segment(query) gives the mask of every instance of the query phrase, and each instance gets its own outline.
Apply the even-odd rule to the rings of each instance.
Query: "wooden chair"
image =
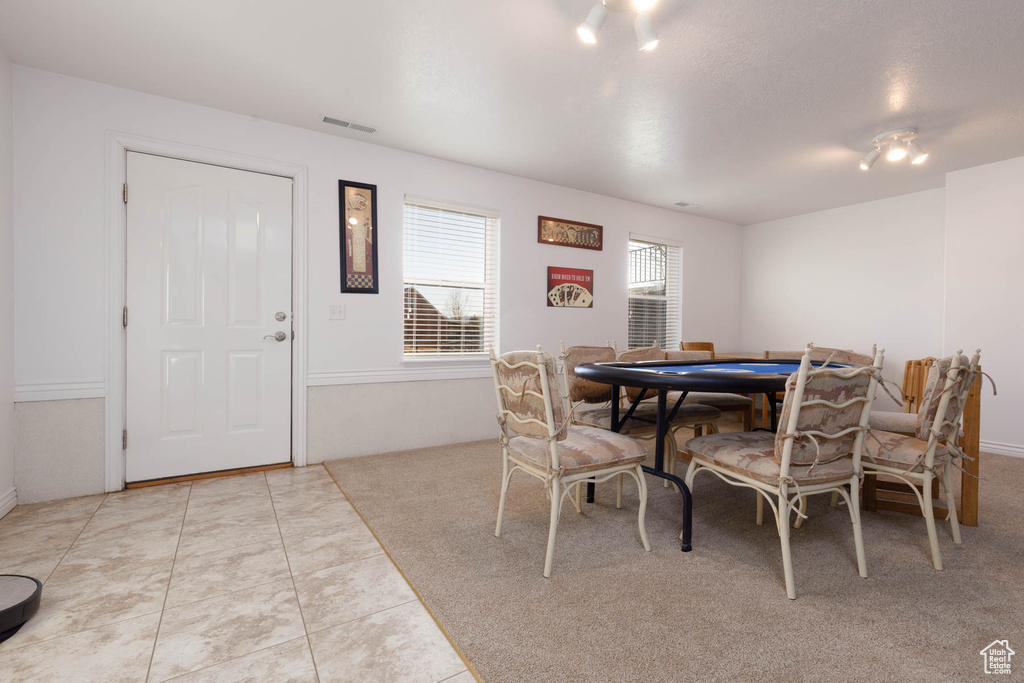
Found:
[[[943,569],[934,516],[933,490],[940,489],[945,493],[948,518],[954,543],[961,544],[961,537],[951,480],[952,466],[959,453],[955,445],[968,396],[979,374],[980,349],[969,361],[958,349],[953,356],[935,361],[929,371],[926,387],[921,398],[921,407],[916,416],[917,428],[914,434],[871,430],[874,438],[869,442],[863,466],[867,474],[888,476],[908,485],[915,496],[925,519],[934,569]]]
[[[764,432],[728,433],[698,437],[686,442],[685,449],[692,456],[685,480],[692,490],[695,474],[710,471],[729,484],[754,489],[757,494],[757,524],[763,522],[763,505],[766,500],[773,510],[780,537],[787,597],[796,598],[790,546],[790,514],[796,507],[799,519],[804,516],[807,496],[834,491],[845,499],[852,523],[859,575],[867,577],[859,507],[859,486],[863,449],[870,411],[881,374],[883,352],[879,351],[872,365],[849,368],[811,369],[812,347],[808,346],[801,360],[799,371],[788,379],[779,431],[776,435]]]
[[[711,353],[710,358],[715,359],[715,350],[714,343],[710,342],[680,342],[680,350],[685,351],[706,351]]]
[[[518,470],[540,479],[548,491],[551,503],[548,539],[543,575],[550,578],[556,533],[562,505],[572,487],[584,482],[601,482],[625,473],[637,481],[639,496],[638,526],[643,549],[651,551],[645,527],[647,488],[641,465],[647,453],[641,444],[624,435],[589,427],[570,425],[559,392],[555,361],[538,346],[536,351],[514,351],[496,358],[492,349],[489,353],[497,401],[502,463],[502,481],[495,535],[500,537],[510,478]]]

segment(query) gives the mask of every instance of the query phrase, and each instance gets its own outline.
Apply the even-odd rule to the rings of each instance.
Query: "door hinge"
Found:
[[[127,430],[125,429],[122,433],[122,449],[126,451],[127,445]]]
[[[123,202],[127,205],[128,195],[127,183],[123,183]]]
[[[128,316],[127,307],[123,307],[123,317],[122,319],[123,327],[127,328]]]

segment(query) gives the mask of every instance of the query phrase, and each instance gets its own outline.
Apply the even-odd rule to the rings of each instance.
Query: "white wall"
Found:
[[[403,365],[401,354],[402,314],[402,200],[407,193],[501,210],[501,348],[508,349],[542,345],[554,351],[561,338],[572,344],[626,339],[626,247],[630,231],[673,239],[683,243],[683,336],[713,340],[720,348],[735,347],[739,340],[740,229],[736,226],[345,139],[17,66],[14,70],[14,219],[16,239],[16,391],[22,398],[103,396],[105,354],[105,133],[114,131],[307,166],[308,170],[309,262],[308,370],[311,384],[322,385],[437,378]],[[381,282],[379,295],[340,295],[339,290],[337,180],[377,183]],[[595,272],[595,308],[572,310],[545,307],[545,278],[548,265],[592,268]],[[536,223],[539,214],[605,225],[605,247],[599,252],[537,244]],[[431,436],[453,433],[452,426],[470,419],[429,404],[422,407],[435,411]],[[493,420],[489,406],[465,432],[474,439],[485,421]],[[344,303],[347,309],[346,321],[328,321],[329,305]],[[390,388],[392,400],[404,392],[400,384]],[[408,446],[416,445],[417,435],[409,434]]]
[[[946,289],[945,348],[948,353],[960,347],[969,352],[981,347],[983,369],[992,375],[1000,392],[994,398],[987,384],[983,392],[982,427],[983,450],[1024,456],[1024,423],[1021,419],[1021,407],[1024,403],[1024,368],[1021,364],[1021,355],[1024,350],[1024,192],[1024,157],[947,174],[946,197]]]
[[[15,478],[13,391],[14,363],[13,321],[14,317],[14,250],[12,208],[13,187],[12,182],[12,151],[13,135],[12,112],[12,77],[11,64],[4,52],[0,49],[0,518],[17,503],[14,490]]]
[[[751,351],[801,349],[807,343],[868,352],[874,343],[886,349],[885,376],[899,381],[905,361],[942,352],[944,189],[938,189],[748,226],[743,230],[742,347]],[[879,407],[896,408],[885,396]]]

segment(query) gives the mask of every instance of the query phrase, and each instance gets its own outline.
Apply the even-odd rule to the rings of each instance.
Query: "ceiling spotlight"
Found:
[[[653,20],[649,14],[643,13],[639,13],[636,18],[635,23],[635,28],[639,50],[644,51],[650,51],[656,48],[659,41],[658,36],[654,28]]]
[[[929,156],[916,144],[917,130],[909,128],[890,131],[877,135],[872,142],[873,148],[859,164],[862,170],[869,170],[884,150],[886,159],[892,162],[900,161],[909,156],[912,164],[919,164],[925,161]]]
[[[890,161],[898,161],[907,156],[907,151],[902,139],[896,138],[889,143],[886,158]]]
[[[907,148],[912,164],[919,164],[924,162],[928,157],[928,153],[925,152],[917,145],[915,141],[911,139],[908,143]]]
[[[881,154],[880,148],[876,147],[872,149],[860,163],[860,168],[865,171],[869,170],[874,164]]]
[[[590,11],[585,21],[577,28],[577,32],[581,40],[588,44],[595,44],[597,41],[597,36],[608,14],[608,8],[602,3],[597,3]]]
[[[653,8],[657,1],[658,0],[633,0],[633,4],[637,12],[645,12]]]

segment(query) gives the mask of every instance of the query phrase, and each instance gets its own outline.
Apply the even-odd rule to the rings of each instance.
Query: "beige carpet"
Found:
[[[518,474],[511,484],[502,539],[493,536],[501,468],[495,440],[333,461],[326,465],[484,681],[532,681],[835,680],[960,680],[984,677],[979,650],[994,640],[1005,638],[1018,653],[1012,678],[1024,676],[1024,460],[985,454],[982,463],[980,527],[963,529],[964,545],[954,547],[946,524],[939,527],[945,571],[932,570],[923,518],[893,513],[864,514],[869,579],[858,578],[848,514],[829,508],[825,495],[811,500],[810,519],[792,538],[798,600],[785,598],[780,550],[773,522],[755,526],[753,492],[726,486],[709,474],[697,479],[694,494],[694,552],[679,551],[680,497],[669,489],[651,484],[647,527],[654,550],[644,553],[637,534],[635,490],[629,486],[623,510],[614,510],[614,485],[599,485],[597,499],[580,517],[567,503],[559,529],[552,578],[541,577],[549,508],[539,481]]]

